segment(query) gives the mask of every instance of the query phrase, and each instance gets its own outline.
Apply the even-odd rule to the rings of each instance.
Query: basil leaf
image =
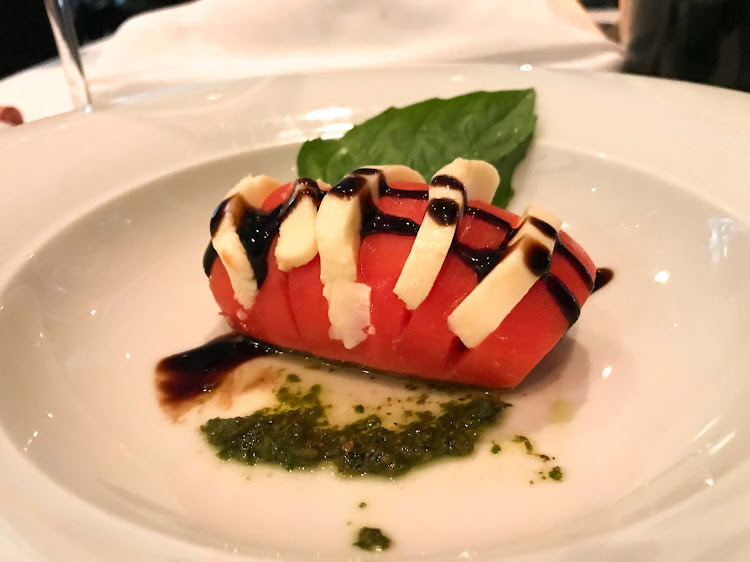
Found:
[[[498,170],[502,179],[492,204],[506,206],[513,194],[511,179],[516,166],[524,157],[530,144],[536,122],[534,110],[535,92],[530,89],[489,92],[480,91],[448,99],[433,98],[402,108],[391,107],[378,115],[352,128],[340,139],[317,139],[305,142],[299,152],[297,162],[299,174],[334,184],[352,170],[365,165],[404,164],[415,169],[428,179],[443,166],[458,157],[483,160],[492,163]]]

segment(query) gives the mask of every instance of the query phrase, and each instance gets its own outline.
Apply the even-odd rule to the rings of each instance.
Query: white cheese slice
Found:
[[[496,329],[510,312],[522,299],[540,277],[527,266],[525,254],[529,245],[542,244],[552,254],[556,240],[545,235],[527,220],[510,242],[511,249],[505,257],[450,314],[447,320],[449,328],[456,334],[467,348],[474,348]],[[547,212],[537,208],[529,208],[523,218],[536,217],[558,230],[563,222]]]
[[[539,233],[538,229],[531,222],[523,220],[529,217],[533,217],[546,223],[556,231],[560,230],[563,221],[549,212],[541,208],[534,206],[529,206],[523,214],[521,225],[510,242],[511,245],[516,242],[522,239],[525,235],[530,234],[536,237]]]
[[[327,285],[328,291],[328,314],[331,325],[329,335],[331,339],[341,340],[346,349],[351,349],[366,339],[372,331],[370,319],[370,303],[371,289],[368,285],[338,278]]]
[[[377,166],[366,166],[363,168],[371,168],[380,170],[383,174],[387,183],[404,182],[421,183],[425,183],[425,181],[421,174],[409,167],[404,165],[381,165]]]
[[[467,196],[467,200],[479,200],[490,204],[500,183],[499,174],[494,166],[484,161],[478,160],[468,160],[461,158],[457,158],[439,170],[434,176],[444,175],[451,176],[457,179],[463,183]]]
[[[268,176],[258,176],[248,175],[240,180],[227,194],[228,203],[216,231],[212,237],[213,246],[226,270],[237,301],[241,305],[248,309],[252,307],[258,291],[257,280],[244,248],[236,231],[243,212],[248,206],[255,207],[260,207],[268,195],[281,185],[279,181]]]
[[[442,224],[433,219],[429,212],[426,212],[411,249],[393,291],[404,303],[409,310],[414,310],[427,298],[441,269],[453,241],[458,223],[448,225]],[[452,200],[458,205],[459,213],[459,220],[463,210],[463,192],[445,186],[438,185],[429,187],[429,200],[444,199]]]
[[[253,306],[258,289],[256,277],[236,230],[243,211],[246,207],[240,196],[234,195],[227,204],[224,215],[221,219],[217,229],[212,238],[212,243],[218,255],[226,270],[237,301],[242,306],[249,309]]]
[[[358,258],[360,248],[363,198],[372,198],[375,202],[379,195],[379,180],[376,174],[359,176],[366,182],[356,195],[347,197],[329,193],[323,200],[318,210],[315,227],[321,271],[320,278],[323,285],[323,293],[329,304],[328,314],[331,325],[330,335],[332,339],[341,339],[347,347],[352,347],[366,338],[368,333],[363,329],[370,326],[370,291],[361,290],[356,291],[347,285],[340,285],[350,288],[338,290],[352,299],[357,299],[357,310],[345,310],[345,299],[332,293],[338,281],[356,285]]]
[[[272,192],[281,185],[281,182],[271,177],[263,175],[258,176],[248,175],[240,180],[227,194],[226,198],[239,194],[249,206],[260,208],[263,202],[267,197]]]
[[[318,252],[316,233],[317,203],[311,195],[298,192],[305,189],[305,184],[299,182],[295,187],[295,191],[298,198],[291,209],[281,222],[277,244],[275,250],[275,257],[280,271],[287,272],[296,267],[304,265],[314,258]]]
[[[321,268],[320,279],[324,286],[328,285],[337,279],[342,279],[352,281],[356,280],[357,272],[357,260],[359,251],[361,223],[362,218],[360,197],[340,197],[329,194],[323,199],[317,213],[315,229]]]

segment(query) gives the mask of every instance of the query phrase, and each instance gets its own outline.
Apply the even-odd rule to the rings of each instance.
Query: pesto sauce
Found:
[[[371,474],[392,477],[401,475],[420,465],[444,457],[458,457],[470,455],[482,432],[497,423],[508,404],[490,396],[480,396],[465,402],[450,401],[440,404],[439,415],[429,411],[416,412],[416,419],[395,429],[384,428],[380,416],[373,414],[342,426],[330,425],[320,400],[320,385],[313,385],[308,392],[283,386],[275,393],[280,405],[275,408],[265,408],[247,416],[231,418],[213,418],[200,427],[208,442],[217,449],[218,457],[250,464],[276,464],[288,470],[311,468],[327,463],[334,465],[342,475],[360,475]]]
[[[378,528],[363,527],[358,530],[357,539],[353,544],[361,549],[369,551],[381,551],[389,548],[391,544],[391,539],[387,536]]]

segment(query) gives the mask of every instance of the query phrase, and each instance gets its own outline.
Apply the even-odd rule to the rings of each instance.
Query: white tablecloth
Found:
[[[144,14],[126,21],[112,37],[83,48],[82,56],[94,103],[105,104],[123,96],[166,84],[227,79],[311,70],[433,62],[495,62],[596,69],[617,69],[623,60],[619,47],[606,39],[586,12],[573,0],[456,0],[353,2],[349,0],[276,0],[272,2],[253,0],[201,0],[184,5]],[[55,60],[0,81],[0,105],[16,105],[28,121],[71,110],[71,102],[62,70]]]

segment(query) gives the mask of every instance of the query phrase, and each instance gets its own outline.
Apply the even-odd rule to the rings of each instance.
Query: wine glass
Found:
[[[60,57],[61,65],[69,88],[74,110],[82,109],[87,112],[91,106],[91,99],[83,68],[79,51],[79,44],[75,29],[70,0],[44,0],[45,7],[49,18],[55,41]]]

